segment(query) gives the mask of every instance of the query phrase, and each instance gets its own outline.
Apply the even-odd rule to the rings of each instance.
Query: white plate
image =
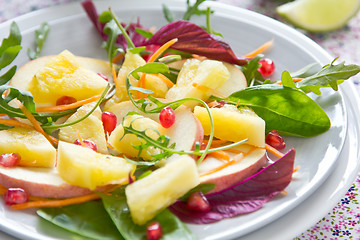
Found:
[[[286,138],[287,146],[294,146],[297,150],[296,165],[300,165],[300,170],[294,177],[293,181],[287,189],[288,195],[284,197],[278,197],[267,204],[257,212],[207,225],[190,225],[192,231],[202,239],[228,239],[245,235],[261,228],[267,224],[274,221],[296,207],[318,189],[333,170],[345,140],[347,125],[347,111],[351,102],[342,98],[342,94],[327,91],[320,97],[314,97],[326,111],[332,122],[332,126],[329,131],[317,137],[305,139],[293,138]],[[226,40],[239,55],[247,53],[270,39],[275,39],[275,44],[267,56],[275,61],[277,68],[276,78],[284,70],[295,71],[308,64],[315,62],[324,65],[332,61],[328,54],[313,42],[296,31],[274,20],[246,10],[214,2],[205,2],[216,12],[212,18],[212,27],[223,34]],[[104,50],[100,48],[101,41],[92,25],[78,3],[58,7],[42,10],[25,15],[15,19],[23,33],[23,45],[25,50],[33,45],[34,39],[33,31],[45,20],[51,25],[51,31],[47,42],[43,50],[43,55],[57,54],[66,48],[76,55],[105,58]],[[22,239],[71,239],[73,235],[39,219],[32,210],[20,212],[9,211],[4,205],[0,205],[0,225],[2,230]],[[185,5],[184,1],[159,1],[134,0],[130,1],[96,1],[99,12],[106,10],[109,6],[126,22],[136,19],[136,15],[141,17],[140,21],[147,26],[161,26],[166,24],[161,12],[161,3],[164,2],[174,10],[179,16]],[[0,38],[7,36],[10,21],[0,25]],[[15,63],[20,65],[27,62],[26,51],[22,51]],[[205,24],[205,17],[193,18],[196,23]],[[351,182],[355,176],[344,176],[345,182]],[[327,210],[331,208],[333,203],[326,203]],[[357,134],[351,141],[358,143]],[[345,94],[355,94],[350,91]],[[346,156],[343,161],[348,162]]]

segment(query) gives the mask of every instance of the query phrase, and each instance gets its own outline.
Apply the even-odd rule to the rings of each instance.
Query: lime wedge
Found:
[[[352,17],[356,15],[360,8],[360,0],[298,0],[291,2],[287,3],[280,6],[276,9],[278,13],[294,25],[304,29],[311,32],[324,32],[334,30],[339,28],[345,25]]]

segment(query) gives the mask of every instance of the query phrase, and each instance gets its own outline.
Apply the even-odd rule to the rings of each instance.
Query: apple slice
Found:
[[[201,143],[203,139],[204,132],[202,127],[199,121],[191,111],[190,109],[184,106],[181,106],[175,110],[175,121],[174,125],[164,131],[163,134],[169,137],[171,143],[175,143],[175,150],[183,150],[187,151],[192,150],[197,142]],[[145,117],[149,118],[159,123],[159,114],[145,114],[135,107],[129,100],[125,102],[118,103],[105,110],[114,113],[118,120],[118,124],[122,123],[123,119],[129,112],[133,111],[138,113]],[[172,159],[172,155],[171,157],[168,159]]]
[[[33,76],[49,62],[56,55],[50,55],[48,56],[43,56],[28,62],[20,67],[10,81],[9,85],[18,89],[22,91],[28,91],[29,87],[29,84],[32,80]],[[112,80],[112,72],[108,62],[100,59],[90,58],[85,57],[75,56],[76,60],[81,67],[91,70],[96,73],[101,73],[105,75],[108,79]]]
[[[54,198],[67,198],[80,196],[91,193],[89,189],[71,185],[65,182],[58,174],[55,168],[38,168],[22,167],[8,168],[0,167],[0,185],[1,185],[7,188],[16,187],[24,189],[29,195],[34,196]]]
[[[210,192],[218,192],[232,186],[237,183],[243,180],[256,173],[261,167],[265,166],[267,162],[266,150],[263,148],[259,148],[245,144],[236,148],[240,153],[233,153],[227,152],[230,156],[230,161],[234,161],[229,164],[225,165],[224,161],[213,157],[209,156],[201,163],[198,166],[198,170],[200,175],[200,179],[201,183],[213,183],[217,186]]]

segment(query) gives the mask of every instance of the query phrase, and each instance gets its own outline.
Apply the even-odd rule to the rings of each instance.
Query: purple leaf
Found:
[[[291,149],[281,158],[274,163],[260,170],[260,171],[241,182],[223,191],[207,195],[207,198],[211,206],[210,212],[199,212],[188,210],[186,202],[178,201],[170,207],[170,210],[185,222],[196,224],[205,224],[215,222],[224,219],[247,213],[253,212],[261,208],[264,204],[272,199],[276,195],[287,187],[291,181],[292,177],[295,155],[295,149]]]
[[[164,26],[160,29],[149,39],[144,43],[147,45],[162,45],[171,40],[177,37],[178,41],[170,47],[177,50],[192,54],[195,54],[207,57],[208,58],[227,62],[232,64],[243,65],[247,64],[247,60],[239,58],[235,55],[230,46],[225,42],[218,36],[212,36],[203,29],[195,24],[182,20],[178,20],[180,21],[173,22]]]

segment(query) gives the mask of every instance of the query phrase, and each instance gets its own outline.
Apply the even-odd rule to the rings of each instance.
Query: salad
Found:
[[[110,9],[98,16],[91,1],[85,1],[83,5],[104,41],[104,47],[109,57],[109,62],[77,56],[66,50],[55,56],[39,57],[47,27],[45,23],[37,33],[38,48],[29,54],[33,60],[17,70],[12,65],[2,77],[2,112],[5,116],[1,120],[1,183],[5,201],[13,210],[39,206],[38,215],[64,228],[84,236],[99,239],[154,239],[175,237],[180,238],[196,238],[187,228],[184,222],[199,224],[209,223],[255,211],[275,196],[282,193],[290,182],[294,167],[295,150],[291,148],[287,153],[280,152],[285,146],[282,134],[309,137],[328,131],[331,123],[325,112],[306,93],[321,94],[321,87],[338,88],[338,84],[359,72],[359,66],[330,63],[315,74],[308,75],[305,68],[298,77],[285,71],[279,81],[273,82],[267,79],[274,69],[272,62],[259,54],[271,44],[270,42],[243,58],[238,58],[231,49],[211,28],[209,21],[211,10],[202,11],[197,8],[201,1],[189,6],[184,18],[189,18],[189,12],[204,13],[207,18],[207,26],[202,28],[186,20],[173,21],[169,9],[163,8],[170,23],[153,33],[138,23],[122,24]],[[21,36],[15,22],[8,37],[0,47],[7,60],[1,66],[9,66],[20,50]],[[269,159],[267,152],[276,156]],[[67,216],[66,221],[59,216]]]

